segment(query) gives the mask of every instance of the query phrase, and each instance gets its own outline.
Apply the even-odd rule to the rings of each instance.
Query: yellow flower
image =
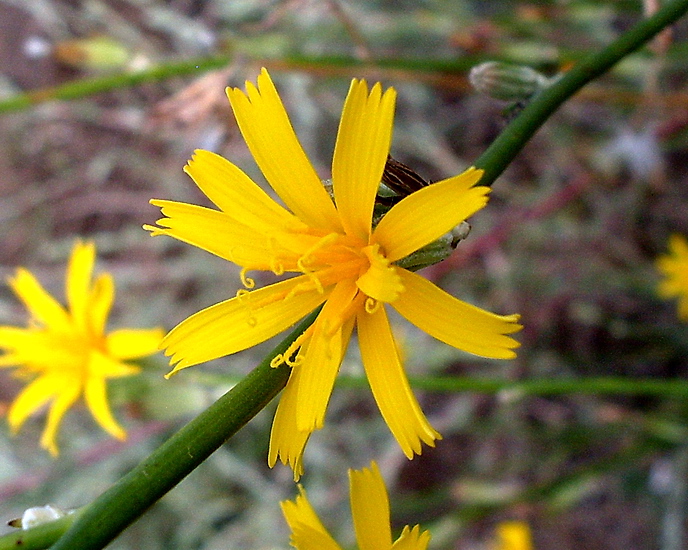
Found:
[[[429,531],[421,531],[419,525],[413,527],[405,526],[397,540],[392,542],[389,501],[383,479],[374,460],[369,468],[358,470],[349,470],[350,488],[350,498],[355,534],[360,550],[425,550],[431,538]],[[308,501],[305,490],[299,485],[299,494],[294,501],[282,501],[281,506],[286,520],[292,532],[291,545],[298,550],[342,550],[326,530]]]
[[[164,333],[162,329],[140,330],[124,329],[105,334],[106,321],[114,298],[114,283],[110,274],[104,273],[91,282],[95,258],[95,246],[91,243],[76,242],[67,271],[66,284],[67,310],[52,297],[29,271],[19,267],[9,283],[14,292],[25,305],[30,315],[30,321],[27,328],[0,326],[0,346],[5,352],[0,358],[0,367],[18,366],[15,374],[21,379],[33,379],[14,401],[8,413],[8,422],[13,433],[17,432],[28,417],[47,402],[52,401],[46,425],[41,438],[41,445],[54,456],[58,454],[56,435],[63,416],[82,394],[88,407],[97,423],[107,432],[118,439],[124,439],[126,434],[111,414],[106,391],[106,379],[127,376],[138,372],[139,368],[122,361],[154,354]]]
[[[274,420],[268,460],[271,467],[279,459],[293,468],[297,479],[302,471],[302,454],[310,434],[323,426],[327,404],[354,326],[357,330],[364,368],[379,410],[408,458],[421,453],[421,442],[431,445],[441,436],[430,426],[411,391],[391,332],[384,304],[389,304],[406,319],[442,342],[481,356],[510,359],[519,343],[505,335],[519,331],[518,315],[498,316],[457,300],[423,278],[394,264],[439,238],[486,204],[489,188],[475,186],[483,172],[474,169],[423,188],[398,202],[374,228],[372,222],[374,202],[390,145],[396,91],[376,85],[369,91],[365,81],[353,80],[342,113],[332,164],[333,200],[312,167],[296,137],[285,110],[267,71],[263,69],[256,86],[247,81],[247,93],[235,88],[226,90],[240,129],[262,173],[288,208],[280,206],[235,165],[213,153],[198,150],[185,170],[219,210],[164,200],[153,200],[165,217],[157,222],[160,227],[143,226],[155,235],[167,235],[202,248],[242,267],[243,286],[236,296],[199,312],[177,325],[161,343],[174,366],[172,372],[249,348],[281,332],[324,303],[316,321],[272,366],[286,363],[293,368]],[[299,275],[253,291],[254,281],[246,276],[248,270],[265,270],[280,275],[293,272]]]
[[[666,277],[660,283],[658,287],[658,293],[661,298],[669,298],[678,297],[678,318],[684,321],[688,321],[688,242],[685,237],[677,234],[672,234],[669,239],[669,254],[660,256],[656,262],[658,270]]]
[[[497,535],[498,541],[496,546],[497,550],[532,550],[533,547],[531,537],[531,533],[528,524],[522,521],[507,521],[500,523],[497,527]]]

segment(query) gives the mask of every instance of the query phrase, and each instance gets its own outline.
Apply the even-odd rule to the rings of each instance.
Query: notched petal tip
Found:
[[[156,236],[165,235],[167,231],[163,228],[147,224],[142,225],[142,229],[149,232],[150,236]],[[157,221],[156,223],[161,223],[165,218]]]

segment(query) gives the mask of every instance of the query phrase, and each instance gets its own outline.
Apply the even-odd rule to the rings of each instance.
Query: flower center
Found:
[[[382,252],[379,244],[372,244],[363,248],[362,252],[369,262],[369,266],[365,271],[357,280],[357,285],[360,290],[371,298],[379,302],[392,302],[397,299],[404,288],[395,266],[391,265],[389,261]],[[375,308],[371,305],[372,312]]]

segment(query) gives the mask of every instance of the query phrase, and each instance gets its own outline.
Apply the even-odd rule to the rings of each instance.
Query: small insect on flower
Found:
[[[430,182],[426,180],[411,168],[395,159],[389,154],[382,174],[381,181],[401,198],[430,185]]]
[[[373,224],[384,216],[389,209],[403,198],[432,184],[407,165],[388,155],[381,178],[381,191],[377,193]],[[444,259],[455,249],[459,242],[467,237],[472,227],[464,220],[451,230],[451,234],[449,238],[440,239],[415,252],[403,262],[404,267],[412,267],[416,269],[435,263]],[[394,192],[394,196],[385,192],[385,187]]]

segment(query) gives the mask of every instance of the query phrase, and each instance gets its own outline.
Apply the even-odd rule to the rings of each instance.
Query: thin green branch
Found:
[[[189,75],[197,76],[209,71],[226,67],[232,62],[233,56],[229,54],[162,63],[147,69],[110,75],[84,78],[63,84],[20,93],[0,101],[0,114],[23,110],[48,101],[80,99],[102,93]],[[379,72],[380,68],[392,71],[402,71],[410,73],[409,77],[417,79],[426,74],[426,80],[444,82],[448,75],[463,74],[476,64],[484,60],[483,56],[466,56],[451,60],[406,59],[398,58],[379,59],[374,62],[361,61],[352,57],[292,55],[278,59],[253,59],[254,62],[262,64],[271,69],[337,73],[352,73]],[[517,63],[516,59],[503,59],[508,62]],[[468,86],[463,75],[460,79]]]
[[[649,379],[633,379],[617,377],[596,377],[522,380],[516,381],[474,378],[470,377],[414,377],[409,380],[414,388],[436,392],[475,392],[485,394],[494,394],[506,392],[513,396],[545,396],[579,394],[590,395],[661,396],[659,397],[688,398],[688,380],[678,379],[663,380]],[[343,385],[364,386],[366,380],[349,377],[340,381]]]
[[[476,161],[476,166],[485,170],[485,174],[481,180],[481,184],[489,186],[496,180],[534,134],[556,109],[588,83],[604,73],[626,56],[639,48],[662,30],[673,23],[688,11],[688,0],[675,0],[666,4],[652,16],[643,20],[601,51],[590,55],[578,63],[555,83],[537,95],[507,127]]]
[[[197,74],[227,66],[231,59],[226,56],[217,56],[169,63],[156,66],[149,69],[127,73],[90,78],[81,79],[57,86],[37,89],[19,94],[0,101],[0,114],[21,110],[44,102],[56,100],[72,100],[110,91],[191,74]]]

